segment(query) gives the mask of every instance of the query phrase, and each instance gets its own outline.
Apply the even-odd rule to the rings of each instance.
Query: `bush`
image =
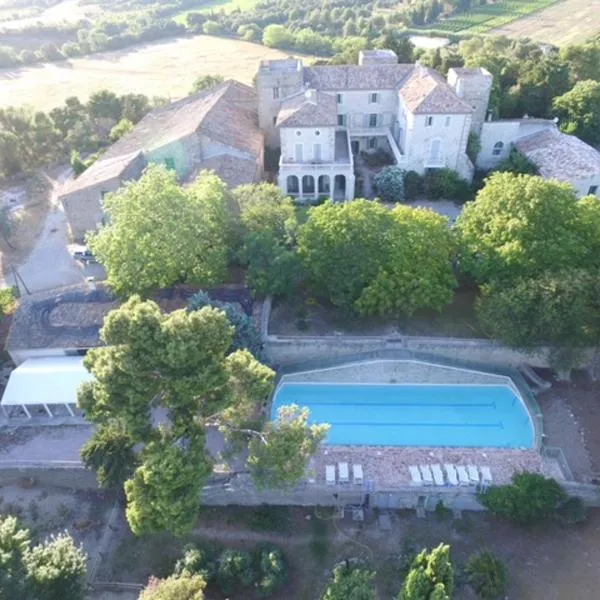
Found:
[[[530,525],[547,519],[555,515],[560,504],[566,500],[567,495],[563,488],[552,478],[547,478],[540,474],[524,472],[513,475],[512,484],[501,486],[493,486],[485,493],[479,495],[480,502],[494,515],[504,517],[523,525]]]
[[[414,200],[423,195],[424,191],[424,178],[416,172],[411,170],[405,173],[404,178],[404,195],[406,200]]]
[[[202,29],[203,33],[209,35],[219,35],[222,31],[222,29],[218,22],[211,20],[204,22]]]
[[[489,551],[483,551],[471,556],[468,561],[466,567],[467,578],[469,583],[473,588],[479,598],[486,600],[504,596],[507,587],[508,579],[506,566]]]
[[[587,511],[585,505],[580,497],[570,497],[558,508],[558,513],[564,521],[570,524],[578,524],[584,522],[587,518]]]
[[[229,549],[224,551],[219,558],[217,570],[217,582],[220,589],[225,595],[230,595],[242,588],[250,587],[255,581],[256,577],[252,567],[250,556],[244,552]]]
[[[392,166],[386,166],[374,177],[374,184],[378,197],[382,200],[388,202],[399,202],[404,200],[404,171],[398,167]]]
[[[481,150],[481,142],[479,137],[475,132],[470,132],[469,135],[466,149],[466,153],[469,158],[474,165],[478,155]]]
[[[285,584],[287,577],[287,566],[283,554],[278,548],[270,546],[265,546],[260,550],[258,558],[258,569],[260,573],[259,579],[256,585],[260,596],[265,598],[273,594],[275,590]]]
[[[538,167],[523,154],[516,149],[512,149],[508,157],[496,167],[495,171],[504,172],[510,172],[515,174],[538,175],[539,171]]]
[[[184,546],[182,558],[177,561],[175,565],[174,573],[177,577],[199,575],[206,581],[211,580],[215,574],[215,566],[213,561],[206,550],[199,548],[193,544],[189,544]]]
[[[14,286],[0,289],[0,318],[10,314],[16,309],[17,303],[17,293],[16,288]]]
[[[446,199],[460,202],[464,202],[472,198],[472,192],[471,187],[467,181],[461,178],[459,174],[451,169],[444,168],[429,170],[425,176],[425,186],[427,196],[431,199]]]

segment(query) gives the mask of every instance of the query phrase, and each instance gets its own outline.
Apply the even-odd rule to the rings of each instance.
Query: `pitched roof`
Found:
[[[119,176],[139,153],[153,151],[196,132],[202,133],[214,140],[248,153],[258,156],[262,150],[263,138],[258,127],[257,96],[253,88],[233,80],[229,80],[214,87],[159,108],[150,112],[126,135],[114,144],[87,170],[63,189],[63,195]]]
[[[417,65],[411,75],[402,85],[400,92],[405,104],[410,111],[416,114],[468,114],[473,112],[472,107],[459,98],[441,75],[432,69]]]
[[[552,178],[561,181],[569,181],[575,179],[581,179],[589,177],[600,172],[600,153],[591,146],[574,136],[565,134],[554,128],[537,132],[524,137],[516,141],[515,147],[537,165],[541,175],[546,178]]]
[[[277,117],[277,126],[301,127],[308,126],[337,126],[337,108],[336,99],[334,95],[313,89],[309,89],[290,96],[283,101]]]
[[[257,182],[260,178],[259,167],[255,160],[225,154],[223,155],[215,156],[201,162],[196,172],[197,173],[203,170],[212,170],[231,188],[252,182]],[[189,179],[193,179],[198,175],[194,175]]]
[[[396,89],[416,67],[412,64],[376,64],[372,65],[316,66],[304,68],[304,81],[306,85],[322,90],[363,90]]]

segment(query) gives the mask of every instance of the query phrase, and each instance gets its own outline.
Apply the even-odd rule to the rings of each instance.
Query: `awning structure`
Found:
[[[28,418],[32,417],[30,409],[34,407],[42,407],[50,418],[55,416],[50,407],[63,406],[71,416],[75,416],[74,409],[77,402],[77,389],[82,382],[92,380],[93,376],[83,367],[83,357],[75,356],[62,356],[26,360],[11,373],[1,403],[2,408],[6,417],[12,416],[14,408],[19,407]]]

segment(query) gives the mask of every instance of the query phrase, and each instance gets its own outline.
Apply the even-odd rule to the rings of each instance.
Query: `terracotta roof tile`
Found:
[[[337,126],[337,108],[336,99],[334,95],[312,89],[300,92],[289,97],[282,102],[276,122],[277,126],[295,127],[316,126]]]
[[[396,89],[411,74],[416,66],[412,64],[381,64],[377,65],[314,66],[304,68],[304,80],[306,85],[322,90],[363,90]]]

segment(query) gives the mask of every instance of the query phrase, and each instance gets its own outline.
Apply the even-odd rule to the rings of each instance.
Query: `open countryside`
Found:
[[[27,104],[39,110],[48,110],[60,104],[69,96],[77,96],[82,100],[87,99],[91,93],[100,89],[109,89],[118,94],[134,92],[144,94],[150,97],[158,96],[178,98],[188,93],[194,80],[203,74],[221,74],[251,85],[259,60],[284,58],[288,55],[281,51],[242,41],[200,35],[133,47],[122,51],[108,52],[84,58],[0,71],[0,106],[16,106]]]
[[[597,36],[600,32],[600,0],[562,0],[545,9],[490,31],[490,35],[505,35],[509,37],[528,37],[538,41],[559,46],[579,43],[584,40]]]

